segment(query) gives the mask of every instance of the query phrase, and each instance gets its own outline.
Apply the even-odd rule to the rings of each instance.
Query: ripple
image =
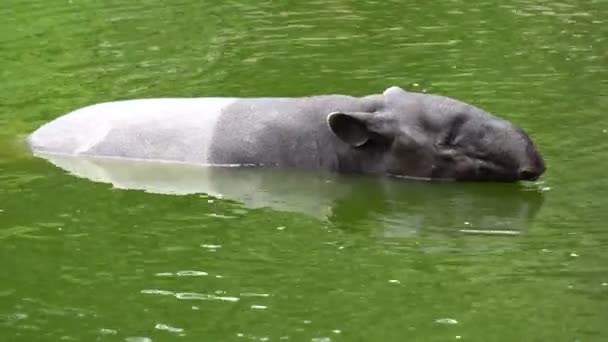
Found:
[[[165,295],[174,295],[174,292],[163,290],[149,289],[145,289],[139,292],[146,294]]]
[[[241,293],[240,296],[245,297],[270,297],[270,294],[262,293]]]
[[[463,233],[469,234],[488,235],[497,235],[495,236],[502,235],[509,236],[520,235],[521,233],[522,232],[511,230],[488,230],[478,229],[480,230],[474,229],[460,229],[459,231]]]
[[[233,219],[237,218],[236,216],[226,215],[214,213],[209,213],[211,214],[207,214],[207,216],[215,218],[226,219]]]
[[[215,250],[220,248],[222,247],[221,245],[205,244],[201,244],[200,247],[215,251]]]
[[[204,294],[189,292],[184,292],[182,293],[175,293],[175,297],[182,300],[215,300],[224,301],[235,302],[239,300],[240,299],[236,297],[224,296],[219,296],[211,294]]]
[[[99,331],[100,334],[107,335],[115,335],[119,332],[118,331],[114,329],[102,328]]]
[[[148,337],[128,337],[124,339],[126,340],[124,341],[129,342],[152,342],[152,339]]]
[[[237,297],[225,296],[220,296],[212,294],[204,294],[192,292],[175,292],[166,290],[152,289],[144,289],[139,292],[143,294],[148,294],[168,296],[173,296],[181,300],[215,300],[220,301],[235,302],[241,299]]]
[[[209,273],[203,271],[189,270],[182,270],[184,271],[179,271],[175,273],[167,272],[156,273],[155,275],[161,277],[171,277],[175,276],[180,277],[184,277],[203,276],[207,276],[208,274]]]
[[[155,325],[155,329],[160,330],[166,331],[174,333],[181,333],[185,330],[184,329],[170,326],[171,325],[163,324],[160,323]]]
[[[458,321],[454,319],[450,318],[439,318],[441,319],[436,319],[435,322],[439,324],[443,324],[450,325],[458,324]]]

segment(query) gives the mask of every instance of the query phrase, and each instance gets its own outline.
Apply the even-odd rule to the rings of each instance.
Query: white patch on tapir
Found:
[[[72,155],[110,156],[119,158],[174,161],[198,163],[206,163],[208,159],[208,152],[215,125],[224,109],[237,100],[234,98],[161,98],[120,101],[98,104],[76,110],[45,125],[30,136],[29,141],[34,150],[39,152]]]

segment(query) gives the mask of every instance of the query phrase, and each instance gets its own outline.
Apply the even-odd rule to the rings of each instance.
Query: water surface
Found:
[[[607,223],[608,73],[608,2],[513,0],[500,2],[354,1],[179,1],[4,0],[0,14],[0,197],[0,338],[4,341],[280,341],[604,341],[608,336],[608,231]],[[523,126],[536,140],[548,163],[548,172],[534,184],[470,184],[426,183],[329,174],[247,169],[211,170],[176,166],[118,165],[98,160],[74,170],[76,176],[28,153],[21,144],[23,137],[41,124],[75,108],[94,103],[133,98],[188,96],[298,96],[327,93],[362,95],[381,92],[391,85],[452,96],[479,106]]]

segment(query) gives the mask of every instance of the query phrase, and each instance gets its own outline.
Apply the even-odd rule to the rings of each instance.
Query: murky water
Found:
[[[605,341],[608,337],[608,229],[607,224],[608,72],[608,4],[605,0],[583,1],[430,2],[426,1],[179,1],[4,0],[0,8],[0,293],[0,338],[4,341],[278,341]],[[462,184],[409,182],[386,179],[250,169],[208,170],[168,166],[132,165],[128,167],[100,161],[80,167],[81,177],[71,175],[43,160],[31,157],[21,144],[23,136],[41,124],[68,111],[92,103],[130,98],[180,96],[291,96],[330,93],[365,94],[380,92],[391,85],[452,96],[475,104],[526,127],[538,143],[550,168],[542,180],[533,184]]]

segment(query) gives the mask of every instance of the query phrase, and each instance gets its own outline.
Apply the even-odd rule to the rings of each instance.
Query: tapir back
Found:
[[[41,127],[27,139],[34,152],[73,155],[105,156],[119,158],[174,161],[196,163],[208,163],[208,150],[213,134],[213,130],[224,108],[235,102],[234,98],[166,98],[162,99],[144,99],[103,103],[82,108],[67,114]]]

